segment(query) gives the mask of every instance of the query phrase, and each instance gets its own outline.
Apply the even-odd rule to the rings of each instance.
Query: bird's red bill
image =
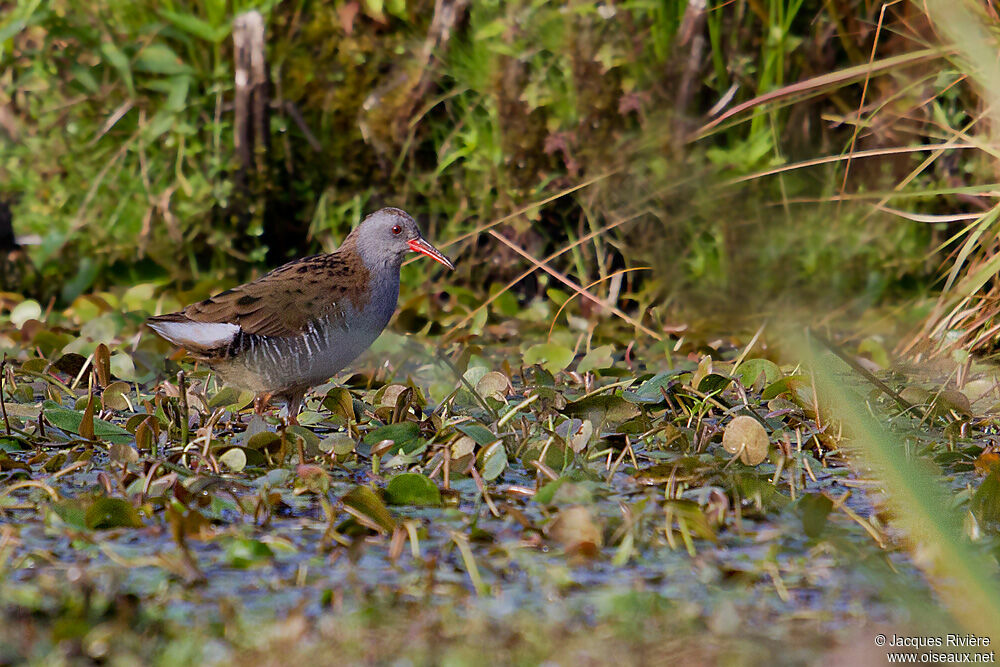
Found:
[[[421,237],[417,239],[412,239],[408,242],[408,246],[411,251],[428,256],[429,257],[453,270],[454,266],[450,260],[433,246]]]

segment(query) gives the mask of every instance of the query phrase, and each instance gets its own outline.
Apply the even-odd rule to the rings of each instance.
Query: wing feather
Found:
[[[342,304],[349,300],[357,307],[363,306],[366,296],[369,272],[356,254],[339,252],[313,256],[290,262],[249,283],[241,285],[189,306],[179,312],[150,318],[149,325],[169,340],[189,348],[209,350],[201,341],[219,343],[224,329],[203,326],[185,329],[179,325],[185,323],[208,325],[236,325],[233,330],[261,336],[288,337],[301,334],[311,322],[321,318],[344,317]],[[185,336],[173,335],[182,330]]]

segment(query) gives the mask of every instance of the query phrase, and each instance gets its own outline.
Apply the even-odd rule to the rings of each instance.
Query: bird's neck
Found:
[[[380,331],[388,322],[396,308],[399,293],[401,258],[389,256],[372,248],[366,248],[364,243],[358,243],[357,235],[352,231],[335,253],[343,256],[347,263],[364,268],[358,273],[365,274],[368,292],[368,296],[364,310],[366,319],[370,320],[369,324]]]
[[[357,232],[359,228],[355,228],[345,239],[336,252],[343,253],[347,256],[354,255],[358,257],[366,269],[375,277],[384,275],[395,274],[397,280],[403,257],[393,254],[387,254],[383,248],[366,243]]]

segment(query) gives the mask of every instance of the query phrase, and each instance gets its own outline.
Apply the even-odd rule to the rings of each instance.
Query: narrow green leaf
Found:
[[[123,52],[111,41],[105,41],[101,43],[100,50],[103,57],[119,74],[125,84],[130,96],[135,97],[135,91],[130,61],[127,55]]]
[[[161,43],[154,42],[141,50],[136,57],[134,65],[136,70],[158,74],[173,75],[190,73],[190,69],[171,48]]]
[[[158,8],[157,13],[176,27],[185,32],[205,41],[215,44],[219,44],[228,37],[231,32],[231,27],[229,23],[216,26],[194,15]]]

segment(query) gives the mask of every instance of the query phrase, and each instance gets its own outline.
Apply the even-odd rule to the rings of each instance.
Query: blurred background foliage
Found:
[[[942,142],[969,128],[979,101],[960,70],[934,49],[934,32],[916,5],[788,0],[689,3],[678,0],[555,3],[447,0],[225,1],[20,0],[0,2],[0,195],[11,203],[17,235],[39,235],[29,252],[40,274],[37,295],[67,304],[84,291],[137,282],[209,289],[250,276],[294,256],[331,249],[364,214],[389,203],[413,212],[438,244],[462,238],[449,252],[460,261],[454,284],[474,288],[515,278],[526,262],[492,236],[466,233],[503,218],[496,230],[538,259],[612,223],[623,221],[553,260],[552,265],[628,307],[658,306],[665,317],[722,306],[758,310],[798,302],[869,305],[895,295],[924,294],[937,278],[941,257],[932,251],[960,225],[932,217],[963,207],[986,208],[977,193],[955,189],[993,168],[985,151],[948,151],[925,163],[926,152],[895,152],[896,147]],[[234,193],[232,18],[251,7],[264,13],[271,81],[270,147],[264,204],[249,214]],[[522,300],[545,294],[546,278],[531,277],[518,286]],[[931,218],[918,220],[893,215],[894,208]],[[622,267],[653,267],[614,277]]]

